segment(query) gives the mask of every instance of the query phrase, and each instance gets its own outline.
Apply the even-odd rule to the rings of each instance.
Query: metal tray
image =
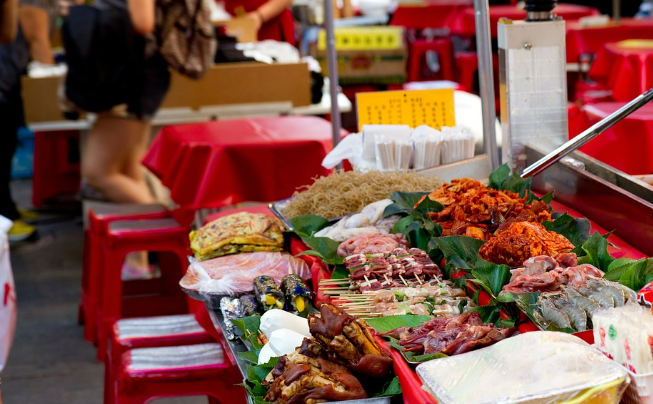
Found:
[[[283,215],[282,211],[285,204],[293,198],[288,198],[277,202],[269,203],[268,207],[278,219],[280,219],[287,229],[292,231],[294,229],[290,222],[290,220]],[[352,213],[350,214],[341,216],[334,218],[326,219],[332,224],[334,224],[343,218],[352,215],[356,213]]]
[[[248,362],[239,358],[238,353],[248,351],[247,346],[239,339],[233,340],[229,340],[225,338],[226,344],[229,351],[227,354],[237,365],[244,380],[246,380]],[[364,404],[391,404],[391,397],[381,397],[379,398],[371,398],[358,400],[354,400],[331,402],[329,403]],[[213,322],[220,330],[224,334],[223,330],[225,326],[224,319],[220,310],[216,310],[212,309],[207,306],[208,311]],[[248,395],[248,402],[253,404],[252,398]]]
[[[294,229],[289,220],[282,214],[282,210],[284,206],[291,198],[287,198],[280,201],[269,203],[268,207],[277,218],[280,219],[287,229],[292,231]]]

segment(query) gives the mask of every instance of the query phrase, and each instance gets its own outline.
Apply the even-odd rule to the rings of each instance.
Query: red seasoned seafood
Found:
[[[492,238],[497,230],[502,230],[512,222],[526,221],[539,223],[551,219],[549,206],[543,202],[535,201],[531,204],[526,204],[526,198],[509,191],[500,191],[486,187],[478,181],[467,178],[455,179],[432,192],[428,197],[444,206],[443,211],[428,213],[429,217],[443,227],[443,236],[458,235],[464,235],[485,240]]]
[[[524,222],[514,222],[504,231],[499,233],[497,237],[493,238],[483,245],[479,251],[479,256],[488,261],[498,264],[503,264],[515,267],[522,265],[523,262],[532,257],[543,255],[551,256],[557,254],[570,252],[575,246],[562,235],[552,231],[547,231],[540,223]]]

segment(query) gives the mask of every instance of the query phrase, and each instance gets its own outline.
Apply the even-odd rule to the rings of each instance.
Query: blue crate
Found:
[[[18,142],[17,149],[12,160],[12,166],[11,179],[20,179],[31,178],[33,175],[34,141],[34,133],[26,127],[21,127],[18,132]]]

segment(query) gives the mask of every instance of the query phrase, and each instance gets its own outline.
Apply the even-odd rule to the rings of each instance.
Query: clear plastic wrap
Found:
[[[564,333],[543,331],[523,334],[503,340],[490,347],[461,355],[426,362],[417,367],[417,373],[424,383],[424,387],[441,404],[455,404],[532,403],[542,404],[569,403],[617,404],[628,383],[627,371],[578,338]]]
[[[186,290],[209,296],[230,295],[245,293],[251,293],[253,289],[253,279],[261,275],[269,275],[279,283],[286,274],[296,274],[305,279],[310,279],[310,270],[308,266],[302,259],[294,257],[288,253],[272,252],[255,252],[226,256],[200,262],[189,256],[190,264],[185,275],[180,281],[181,287]]]
[[[594,341],[599,350],[635,374],[648,374],[653,372],[653,354],[651,346],[653,339],[653,317],[650,310],[630,300],[626,306],[596,310],[591,318],[594,326]]]

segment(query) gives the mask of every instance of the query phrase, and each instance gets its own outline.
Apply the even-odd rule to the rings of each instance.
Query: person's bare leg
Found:
[[[145,127],[149,128],[149,124],[141,121],[105,116],[99,116],[87,139],[82,156],[82,175],[89,185],[106,196],[109,200],[119,203],[152,203],[154,200],[143,178],[137,179],[125,174],[124,166],[134,158],[134,148],[139,148],[137,152],[141,156],[142,138]]]
[[[149,122],[141,122],[140,133],[135,142],[130,148],[130,152],[125,160],[121,169],[122,173],[143,187],[150,191],[144,176],[144,168],[141,162],[146,153],[149,140],[151,126]],[[125,261],[130,267],[142,270],[149,269],[149,259],[146,251],[139,251],[128,254]],[[150,194],[152,198],[151,204],[155,201],[154,196]]]
[[[119,203],[153,203],[154,199],[149,190],[142,175],[134,175],[138,171],[131,168],[134,160],[138,158],[137,163],[140,167],[140,159],[143,155],[147,139],[143,139],[145,133],[149,134],[149,123],[140,121],[109,116],[99,116],[86,142],[82,155],[82,175],[89,185],[106,196],[109,200]],[[139,269],[144,269],[149,267],[147,252],[140,251],[128,254],[125,261],[127,265]]]

